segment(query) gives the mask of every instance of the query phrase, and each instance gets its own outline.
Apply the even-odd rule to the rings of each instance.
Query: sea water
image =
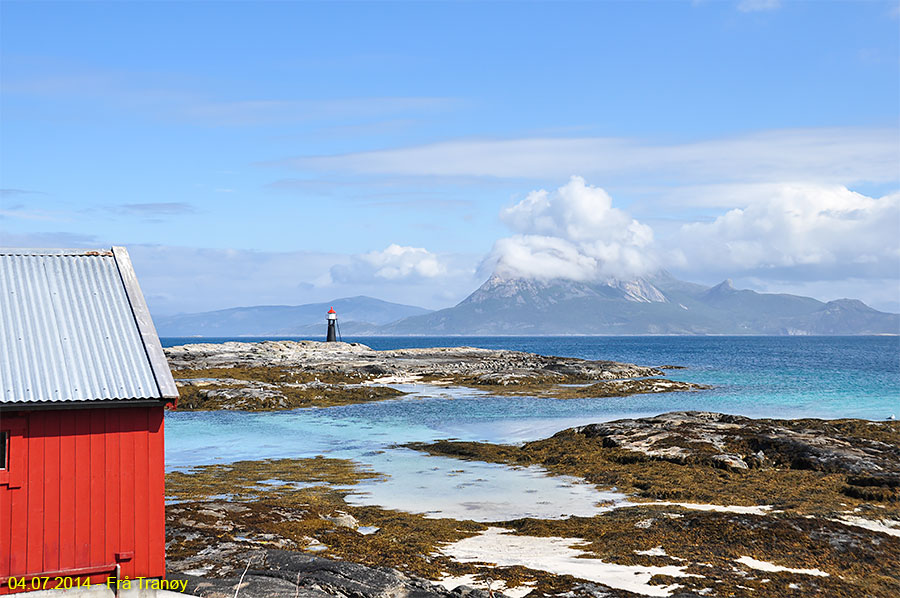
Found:
[[[398,399],[364,404],[269,413],[215,412],[174,412],[167,415],[166,465],[171,469],[248,459],[325,456],[350,459],[388,476],[388,481],[363,483],[349,500],[358,504],[372,504],[441,516],[491,521],[521,517],[563,517],[570,514],[587,515],[624,500],[614,492],[604,494],[575,479],[549,477],[537,468],[513,468],[428,456],[397,445],[448,438],[501,443],[517,443],[542,438],[574,425],[683,410],[706,410],[760,417],[791,418],[799,417],[884,419],[892,414],[900,415],[900,340],[896,337],[374,337],[344,340],[364,343],[375,349],[464,345],[651,365],[680,365],[686,369],[667,370],[670,378],[713,385],[712,390],[611,398],[562,400],[530,397],[495,397],[479,390],[408,385],[397,387],[410,394]],[[264,340],[239,338],[223,339],[163,338],[165,347],[185,343]]]

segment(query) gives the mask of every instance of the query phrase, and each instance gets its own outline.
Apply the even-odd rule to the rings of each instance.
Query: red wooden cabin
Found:
[[[109,576],[161,578],[165,572],[164,462],[164,406],[177,398],[177,391],[125,248],[108,250],[0,250],[0,594],[44,587],[64,586],[104,582]]]

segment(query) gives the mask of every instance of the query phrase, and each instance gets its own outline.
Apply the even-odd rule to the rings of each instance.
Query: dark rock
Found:
[[[335,596],[358,598],[465,598],[489,598],[487,591],[461,587],[452,591],[423,579],[406,575],[393,569],[367,566],[284,550],[264,550],[240,555],[241,559],[251,563],[244,577],[205,578],[179,573],[169,574],[168,579],[187,580],[186,592],[205,598],[231,598],[237,592],[241,598],[322,598]]]

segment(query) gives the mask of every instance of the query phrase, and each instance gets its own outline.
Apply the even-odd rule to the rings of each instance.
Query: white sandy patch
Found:
[[[645,556],[663,556],[675,560],[679,561],[683,561],[684,559],[668,555],[662,547],[663,546],[658,546],[652,549],[644,550],[640,550],[634,551],[635,554]]]
[[[772,505],[750,506],[744,506],[730,505],[726,506],[720,505],[703,504],[660,501],[661,502],[633,503],[620,506],[619,508],[623,508],[637,506],[653,506],[657,505],[662,506],[678,506],[692,510],[723,512],[745,514],[766,515],[771,513]]]
[[[824,577],[830,574],[817,569],[802,569],[790,568],[777,565],[764,561],[754,559],[748,556],[742,556],[735,561],[753,569],[769,572],[785,572]]]
[[[887,519],[877,520],[872,520],[856,516],[851,516],[843,516],[837,519],[829,519],[831,521],[883,533],[894,536],[900,537],[900,521]]]
[[[466,586],[477,589],[488,590],[488,584],[472,575],[464,575],[462,576],[448,576],[434,583],[441,585],[451,591],[460,586]],[[493,591],[500,592],[511,598],[522,598],[532,590],[534,584],[525,583],[519,586],[512,588],[507,588],[505,582],[501,580],[493,580],[489,587]]]
[[[421,375],[413,375],[410,374],[406,375],[392,375],[384,376],[363,382],[362,385],[371,385],[378,384],[382,385],[395,384],[411,384],[416,382],[421,379]]]
[[[669,596],[679,585],[662,586],[649,584],[651,577],[658,574],[685,578],[684,567],[668,566],[632,566],[607,563],[597,558],[578,558],[586,553],[575,546],[586,543],[582,538],[538,537],[514,535],[509,530],[491,527],[479,535],[464,539],[443,548],[441,552],[460,562],[484,562],[499,566],[512,566],[517,565],[561,575],[569,575],[603,584],[610,587],[650,596]]]
[[[662,546],[658,546],[651,549],[646,550],[634,551],[635,554],[647,556],[668,556]]]

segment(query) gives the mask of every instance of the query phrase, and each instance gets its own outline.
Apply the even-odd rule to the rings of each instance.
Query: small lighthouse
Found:
[[[326,342],[333,342],[337,341],[336,327],[337,321],[337,316],[332,306],[327,313],[327,333]]]

